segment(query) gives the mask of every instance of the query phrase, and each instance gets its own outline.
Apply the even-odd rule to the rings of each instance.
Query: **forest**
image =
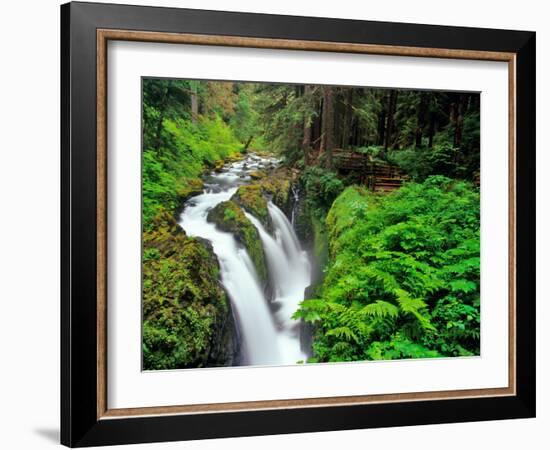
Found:
[[[313,85],[162,79],[146,78],[142,86],[142,193],[143,237],[142,366],[147,370],[246,365],[270,365],[467,356],[480,355],[480,93]]]

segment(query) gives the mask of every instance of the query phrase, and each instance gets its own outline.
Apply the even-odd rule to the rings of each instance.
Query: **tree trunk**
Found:
[[[385,134],[384,155],[390,147],[393,133],[394,121],[394,117],[396,109],[397,101],[397,90],[391,90],[388,96],[388,107]]]
[[[191,102],[191,119],[193,123],[196,123],[199,112],[199,105],[197,92],[193,89],[190,94]]]
[[[155,149],[157,154],[161,153],[160,152],[160,148],[162,143],[162,136],[161,136],[164,118],[164,111],[162,110],[159,116],[156,129],[156,140]]]
[[[311,122],[308,118],[304,118],[303,134],[302,145],[302,150],[303,152],[305,165],[309,165],[309,156],[311,144]]]
[[[321,129],[322,115],[322,111],[319,102],[316,106],[318,115],[317,113],[313,120],[312,126],[312,130],[311,144],[312,148],[316,149],[316,150],[320,149],[320,143],[322,130]]]
[[[415,148],[420,148],[422,144],[422,128],[421,130],[420,126],[417,126],[415,133]]]
[[[160,112],[156,128],[155,145],[155,150],[158,155],[160,153],[160,149],[162,142],[162,137],[161,135],[163,126],[164,116],[166,106],[168,98],[168,90],[166,87],[163,91],[162,97],[158,108]]]
[[[419,149],[422,145],[423,132],[426,125],[426,118],[427,112],[428,100],[429,93],[420,93],[420,101],[418,110],[417,125],[415,139],[415,147]]]
[[[245,151],[247,150],[252,141],[254,136],[252,135],[251,135],[246,142],[243,149]]]
[[[305,85],[304,91],[304,95],[307,108],[304,114],[303,127],[303,134],[302,145],[301,145],[304,157],[304,162],[306,166],[310,164],[310,153],[311,143],[312,123],[311,116],[309,112],[311,105],[312,101],[311,97],[312,93],[312,87],[309,85]]]
[[[334,95],[333,88],[329,86],[325,86],[323,89],[323,121],[322,132],[321,153],[325,154],[326,167],[331,171],[333,168],[333,163],[332,152],[334,144]]]
[[[435,114],[432,112],[430,112],[429,122],[428,137],[428,147],[431,148],[433,147],[433,140],[435,132]]]
[[[358,144],[358,137],[360,133],[360,127],[358,121],[359,120],[353,119],[352,122],[351,142],[351,144],[349,145],[355,146],[359,145]]]
[[[461,146],[462,140],[462,136],[464,120],[464,111],[466,106],[465,103],[465,95],[461,94],[457,103],[456,107],[455,124],[454,143],[454,147],[457,148]]]
[[[382,109],[380,113],[378,127],[378,136],[377,145],[381,146],[384,145],[385,141],[385,137],[386,115],[386,110]]]
[[[343,124],[342,133],[342,138],[341,145],[342,149],[346,149],[349,145],[350,141],[351,130],[353,115],[352,103],[353,103],[353,88],[348,88],[346,95],[346,102],[344,112]]]

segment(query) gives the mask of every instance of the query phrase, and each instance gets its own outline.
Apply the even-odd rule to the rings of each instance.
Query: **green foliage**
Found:
[[[408,338],[404,337],[400,333],[396,333],[392,340],[383,342],[376,341],[372,343],[367,351],[369,359],[376,360],[400,359],[423,358],[431,358],[444,356],[435,350],[431,350],[420,344],[411,342]]]
[[[260,122],[259,113],[255,107],[255,103],[257,96],[255,92],[255,85],[251,83],[236,84],[238,90],[237,99],[234,113],[229,123],[237,138],[240,142],[254,146],[259,144],[261,149],[265,145],[261,140],[263,130]]]
[[[174,211],[187,197],[202,192],[202,184],[198,179],[206,167],[211,167],[223,160],[234,157],[242,150],[243,144],[231,126],[231,120],[226,121],[222,119],[222,115],[230,114],[233,110],[231,90],[232,84],[178,80],[144,79],[143,84],[143,152],[142,169],[143,219],[144,229],[151,229],[152,218],[163,209]],[[193,95],[206,114],[192,116],[191,99]],[[234,124],[241,123],[235,119]],[[212,105],[213,100],[218,103]]]
[[[310,289],[315,299],[305,300],[294,316],[312,324],[315,330],[312,362],[479,355],[479,192],[469,184],[445,178],[474,179],[479,169],[479,94],[334,87],[331,101],[324,99],[325,88],[316,86],[151,79],[143,80],[143,288],[144,296],[143,351],[145,369],[160,369],[229,364],[230,335],[229,303],[219,284],[217,264],[207,244],[184,236],[172,218],[185,199],[202,191],[201,175],[207,168],[216,168],[249,148],[277,151],[288,165],[302,169],[300,180],[304,202],[296,220],[309,236],[318,267],[317,289]],[[290,203],[291,184],[296,181],[295,172],[285,167],[272,176],[256,172],[253,184],[240,187],[231,200],[212,210],[209,219],[233,234],[247,249],[262,279],[267,279],[263,250],[257,232],[242,211],[249,211],[269,229],[268,199],[285,209]],[[362,178],[354,171],[338,173],[338,160],[333,171],[321,168],[332,147],[364,153],[373,161],[388,161],[398,166],[420,185],[411,183],[386,197],[345,185]]]
[[[431,175],[442,174],[450,177],[466,179],[472,179],[475,173],[479,171],[479,136],[480,122],[479,111],[473,111],[465,115],[462,133],[463,137],[459,146],[454,146],[453,141],[456,128],[450,124],[434,136],[434,144],[430,147],[426,145],[419,147],[408,147],[391,151],[386,155],[389,162],[395,164],[417,181],[422,181]]]
[[[449,143],[445,142],[441,144],[436,144],[431,148],[426,147],[420,148],[409,148],[390,152],[387,156],[388,161],[398,166],[406,173],[416,180],[422,181],[431,175],[438,174],[445,174],[457,176],[460,171],[460,166],[457,162],[458,149],[453,149]]]
[[[327,170],[317,166],[310,166],[302,174],[301,181],[305,188],[307,205],[313,213],[319,217],[324,216],[336,198],[344,189],[344,184],[335,172]]]
[[[282,153],[286,158],[288,163],[295,163],[301,156],[302,129],[305,117],[311,117],[315,114],[310,97],[302,95],[302,86],[296,85],[272,84],[257,84],[256,89],[256,94],[254,107],[258,111],[262,129],[264,142],[268,143],[268,148],[273,151]]]
[[[240,143],[234,136],[230,128],[217,116],[212,119],[204,119],[196,124],[186,120],[175,120],[165,119],[162,131],[164,145],[157,151],[148,148],[143,152],[142,181],[144,227],[148,229],[151,225],[151,220],[160,209],[174,210],[181,204],[186,197],[202,192],[202,184],[197,180],[206,166],[212,166],[217,162],[237,154],[241,147]]]
[[[382,146],[370,145],[372,146],[360,147],[354,148],[354,151],[363,154],[370,156],[372,160],[381,160],[383,159],[383,155],[384,149]]]
[[[438,176],[429,178],[422,184],[409,184],[389,195],[383,196],[371,193],[359,187],[349,187],[335,200],[326,218],[329,242],[329,264],[318,298],[304,301],[295,316],[313,324],[315,329],[313,348],[315,361],[344,361],[470,355],[479,354],[479,194],[470,184]]]
[[[190,119],[190,95],[193,82],[182,80],[152,79],[144,79],[142,84],[143,132],[143,148],[158,150],[162,144],[161,131],[165,118],[176,118]]]

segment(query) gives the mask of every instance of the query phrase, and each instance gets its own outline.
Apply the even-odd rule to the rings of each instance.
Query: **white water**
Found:
[[[241,365],[270,365],[293,364],[306,358],[300,348],[298,322],[290,318],[303,298],[305,288],[310,284],[310,267],[306,253],[302,250],[292,227],[283,212],[273,204],[269,203],[269,211],[273,224],[275,238],[271,236],[253,215],[246,214],[258,229],[263,244],[268,266],[269,276],[275,293],[273,302],[278,311],[273,315],[251,260],[245,249],[238,245],[232,234],[221,231],[207,221],[207,213],[219,203],[230,199],[239,186],[250,181],[249,172],[277,164],[278,160],[261,158],[251,155],[244,160],[234,163],[218,174],[211,174],[205,185],[205,192],[189,200],[181,215],[179,223],[188,235],[200,237],[210,241],[220,264],[222,282],[229,296],[238,319],[242,346]]]
[[[295,233],[283,212],[275,205],[270,202],[268,206],[273,225],[275,237],[272,237],[258,220],[248,213],[246,215],[259,231],[267,261],[270,279],[274,292],[274,302],[277,308],[276,317],[278,323],[282,325],[283,331],[290,336],[296,333],[295,327],[296,321],[291,319],[292,314],[297,310],[299,302],[303,300],[304,290],[310,283],[310,264],[306,253],[301,249]]]

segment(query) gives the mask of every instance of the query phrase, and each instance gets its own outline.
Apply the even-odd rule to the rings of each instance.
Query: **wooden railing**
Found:
[[[340,172],[348,173],[351,172],[358,174],[360,182],[368,186],[368,188],[374,191],[391,191],[399,188],[406,177],[399,168],[390,164],[373,161],[368,155],[361,153],[347,150],[337,149],[333,149],[333,158],[336,169]]]

